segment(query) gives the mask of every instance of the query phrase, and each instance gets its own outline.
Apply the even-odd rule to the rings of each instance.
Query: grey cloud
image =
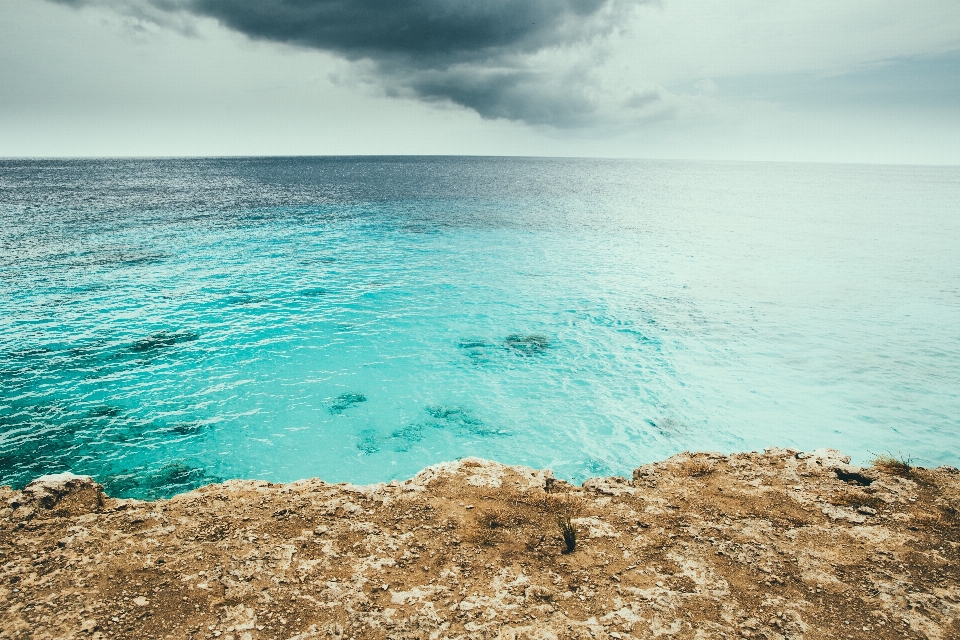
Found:
[[[570,62],[546,62],[535,57],[541,52],[602,46],[602,37],[614,31],[631,8],[648,0],[53,0],[74,6],[93,4],[106,5],[148,21],[163,22],[163,16],[186,15],[209,17],[251,38],[279,42],[331,52],[350,60],[370,60],[375,81],[387,93],[434,101],[447,101],[472,109],[486,119],[500,118],[563,128],[591,126],[603,119],[604,99],[588,82],[589,68]]]
[[[543,124],[563,128],[587,127],[595,122],[597,107],[585,94],[583,84],[575,78],[567,78],[561,82],[554,73],[523,68],[486,68],[463,65],[441,70],[412,70],[389,65],[389,71],[381,74],[380,81],[398,95],[406,94],[433,101],[449,101],[472,109],[485,119],[502,118],[537,125]]]
[[[647,107],[660,101],[661,97],[659,93],[655,91],[647,91],[633,94],[624,102],[626,106],[637,109],[642,109]]]
[[[338,52],[350,58],[369,57],[376,60],[385,56],[398,55],[417,60],[418,64],[435,67],[466,59],[475,60],[510,52],[530,52],[551,44],[560,44],[583,35],[572,21],[581,21],[594,15],[611,0],[237,0],[192,0],[188,5],[191,12],[216,18],[226,25],[252,37],[291,43]]]

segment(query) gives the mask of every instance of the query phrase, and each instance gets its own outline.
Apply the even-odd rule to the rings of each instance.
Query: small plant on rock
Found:
[[[479,511],[475,517],[471,538],[474,543],[481,546],[495,546],[510,539],[515,538],[518,532],[525,522],[523,515],[515,508],[496,508]]]
[[[902,456],[896,457],[890,454],[877,455],[871,462],[872,466],[881,472],[886,474],[904,476],[910,474],[913,469],[911,458]]]
[[[678,475],[689,477],[702,477],[710,474],[715,471],[715,467],[710,461],[697,458],[693,458],[678,465],[677,472]]]
[[[556,517],[557,523],[560,529],[565,548],[560,553],[565,554],[572,553],[576,548],[576,530],[569,515],[558,513]]]
[[[577,539],[577,534],[573,519],[579,516],[583,509],[583,500],[575,496],[554,497],[550,496],[542,502],[546,510],[554,519],[560,531],[564,547],[560,553],[567,554],[571,553],[576,549]]]
[[[503,509],[495,509],[483,512],[478,517],[478,524],[482,527],[488,529],[496,529],[505,527],[510,519]]]
[[[865,493],[861,491],[844,492],[833,497],[828,501],[832,504],[839,506],[847,506],[855,508],[866,507],[877,509],[883,507],[886,503],[881,497]]]

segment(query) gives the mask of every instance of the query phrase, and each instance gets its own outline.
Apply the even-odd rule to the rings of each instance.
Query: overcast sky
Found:
[[[0,156],[94,156],[419,154],[546,155],[946,164],[960,164],[960,0],[389,0],[0,0]]]

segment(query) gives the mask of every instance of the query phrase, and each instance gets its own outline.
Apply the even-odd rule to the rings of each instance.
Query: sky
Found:
[[[960,2],[954,0],[447,0],[0,0],[0,157],[435,154],[569,156],[926,164],[960,164]]]

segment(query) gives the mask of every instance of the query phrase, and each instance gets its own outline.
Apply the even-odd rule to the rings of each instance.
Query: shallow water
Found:
[[[733,451],[771,446],[838,447],[862,463],[874,453],[903,454],[924,465],[960,464],[960,168],[467,158],[321,158],[311,159],[0,162],[0,483],[20,486],[38,474],[68,469],[100,478],[113,496],[163,497],[213,480],[237,477],[287,481],[307,476],[366,483],[408,476],[428,464],[469,454],[552,469],[569,479],[617,473],[685,449]]]

